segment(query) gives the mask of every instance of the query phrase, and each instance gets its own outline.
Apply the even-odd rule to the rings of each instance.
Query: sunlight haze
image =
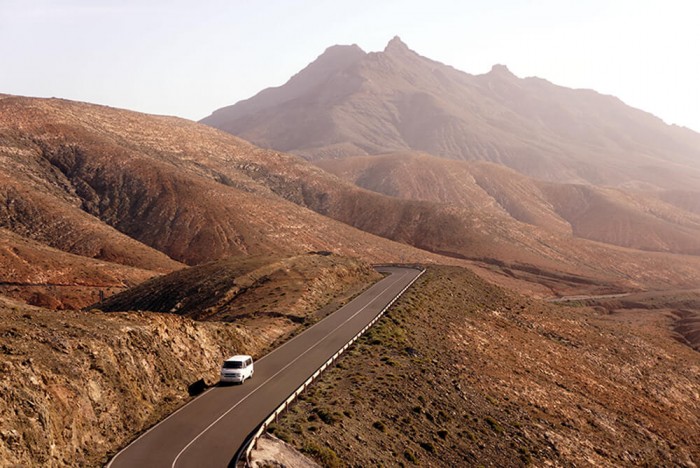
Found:
[[[366,52],[382,50],[392,37],[398,35],[413,51],[472,74],[486,73],[494,63],[505,64],[518,77],[537,76],[563,86],[590,89],[615,96],[632,106],[652,113],[665,121],[700,130],[700,65],[695,50],[700,41],[700,30],[696,25],[698,6],[692,1],[514,1],[352,1],[203,1],[193,7],[190,1],[94,1],[64,0],[48,1],[0,0],[0,53],[3,58],[0,80],[0,93],[81,100],[150,113],[175,115],[198,121],[216,109],[250,97],[266,87],[279,86],[332,45],[357,43]]]

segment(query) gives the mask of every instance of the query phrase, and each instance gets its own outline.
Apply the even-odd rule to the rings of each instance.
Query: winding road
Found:
[[[228,465],[250,433],[310,376],[368,324],[422,272],[418,269],[398,267],[381,267],[377,270],[389,275],[375,284],[348,304],[255,362],[255,376],[242,385],[214,387],[190,402],[147,431],[116,455],[108,464],[108,468],[130,467],[223,467]]]

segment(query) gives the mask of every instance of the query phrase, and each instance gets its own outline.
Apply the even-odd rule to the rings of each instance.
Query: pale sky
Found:
[[[486,73],[496,63],[504,64],[519,77],[538,76],[563,86],[592,89],[621,98],[625,103],[652,113],[668,122],[700,130],[700,2],[693,0],[339,0],[40,0],[0,0],[0,93],[73,99],[156,114],[176,115],[198,121],[216,109],[249,97],[267,87],[281,85],[333,44],[357,44],[367,52],[382,50],[395,34],[417,53],[472,74]]]

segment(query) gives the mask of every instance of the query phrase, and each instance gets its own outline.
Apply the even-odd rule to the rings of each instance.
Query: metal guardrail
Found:
[[[415,277],[411,282],[394,297],[390,303],[381,310],[377,316],[338,351],[321,366],[282,403],[261,423],[257,430],[252,433],[244,443],[237,453],[233,461],[229,466],[237,466],[243,457],[245,461],[245,467],[250,467],[250,456],[252,451],[257,448],[257,443],[259,439],[272,423],[277,421],[279,415],[289,407],[296,399],[301,394],[356,341],[383,316],[400,297],[425,273],[426,269],[422,268],[420,274]]]

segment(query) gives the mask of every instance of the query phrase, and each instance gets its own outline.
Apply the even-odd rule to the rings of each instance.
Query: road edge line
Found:
[[[233,467],[237,466],[241,459],[244,458],[246,467],[250,467],[250,456],[253,450],[257,445],[257,441],[267,429],[288,406],[330,366],[356,341],[374,325],[415,282],[428,270],[424,266],[418,275],[391,300],[370,322],[338,351],[322,365],[303,383],[261,423],[257,430],[250,435],[239,449],[231,463],[229,463],[229,467]]]

